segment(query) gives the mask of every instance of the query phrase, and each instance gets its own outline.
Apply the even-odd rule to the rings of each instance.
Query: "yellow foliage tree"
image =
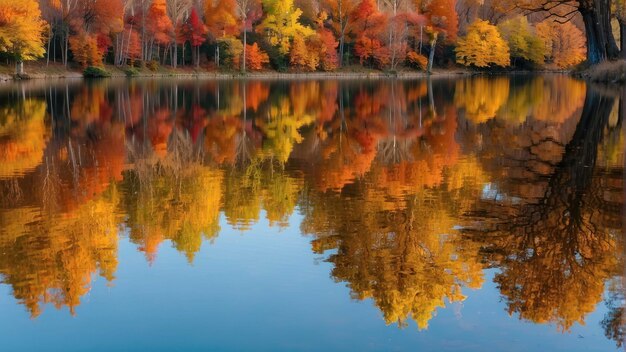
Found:
[[[49,135],[45,122],[46,112],[46,102],[41,100],[29,99],[17,104],[12,104],[8,106],[0,108],[0,179],[10,177],[14,177],[34,169],[42,161],[44,151]]]
[[[5,52],[12,56],[16,62],[16,74],[23,74],[23,61],[34,60],[43,56],[45,52],[43,40],[44,33],[47,32],[47,23],[41,19],[41,14],[37,0],[0,0],[0,51]]]
[[[464,37],[459,39],[456,51],[457,62],[466,66],[487,67],[494,65],[505,67],[510,65],[510,60],[509,47],[507,43],[501,36],[497,28],[486,21],[478,20],[468,27],[468,34]]]

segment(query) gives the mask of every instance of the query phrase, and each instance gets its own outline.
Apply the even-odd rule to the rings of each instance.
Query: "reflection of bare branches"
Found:
[[[133,139],[127,145],[127,152],[129,159],[132,163],[132,169],[139,182],[139,187],[148,189],[151,187],[152,181],[157,175],[163,175],[174,178],[179,182],[193,167],[202,163],[204,156],[201,148],[194,147],[191,137],[187,131],[175,130],[171,135],[168,143],[167,154],[163,157],[159,157],[155,152],[151,145],[143,143],[138,143]]]
[[[251,162],[254,153],[255,147],[253,142],[246,133],[244,124],[241,135],[237,138],[236,153],[236,165],[243,166]]]
[[[601,322],[601,326],[603,327],[606,337],[616,342],[617,347],[621,347],[625,346],[626,338],[626,326],[624,323],[626,320],[625,307],[623,306],[625,297],[624,299],[623,287],[618,287],[613,289],[606,301],[606,305],[609,310]]]
[[[410,151],[412,145],[412,141],[402,140],[399,141],[396,136],[392,136],[394,137],[384,141],[378,143],[377,155],[377,159],[385,164],[393,164],[398,163],[402,161],[408,161],[412,159]]]
[[[20,185],[17,178],[14,178],[7,180],[0,183],[0,205],[5,206],[9,205],[13,206],[17,204],[23,197],[23,193]]]
[[[522,318],[540,322],[550,321],[558,323],[559,327],[566,330],[575,322],[582,322],[586,314],[593,310],[603,291],[604,280],[617,272],[615,252],[621,228],[611,218],[620,217],[621,208],[605,198],[609,190],[606,180],[613,176],[595,169],[599,145],[613,105],[613,98],[603,96],[589,90],[581,118],[571,140],[565,147],[562,160],[552,167],[550,162],[546,163],[551,171],[547,174],[535,174],[537,184],[544,184],[544,192],[539,198],[527,197],[523,195],[480,200],[469,217],[478,220],[478,227],[464,231],[484,243],[483,254],[487,260],[502,268],[502,272],[494,278],[508,302],[510,312],[518,312]],[[539,157],[529,148],[528,160],[515,160],[518,167],[525,168]],[[508,178],[508,182],[527,182],[521,178],[517,180]]]
[[[57,210],[59,206],[59,195],[62,185],[60,175],[53,158],[46,157],[45,162],[45,170],[41,171],[45,173],[42,182],[42,204],[44,211],[53,212]]]

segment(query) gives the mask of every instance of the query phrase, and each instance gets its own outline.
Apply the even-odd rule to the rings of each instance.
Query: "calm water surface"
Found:
[[[131,80],[36,82],[0,86],[0,351],[236,350],[523,351],[620,351],[624,337],[624,152],[625,146],[623,92],[614,87],[592,87],[564,76],[516,77],[422,81],[239,81]]]

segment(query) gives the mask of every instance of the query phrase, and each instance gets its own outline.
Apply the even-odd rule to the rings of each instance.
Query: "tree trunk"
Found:
[[[618,49],[612,31],[610,20],[610,0],[595,0],[589,8],[581,8],[580,11],[584,21],[587,43],[587,60],[589,64],[597,64],[604,61],[618,57]]]
[[[343,64],[344,58],[344,43],[345,41],[343,31],[340,36],[339,49],[339,66],[342,67],[343,67],[344,63]]]
[[[66,68],[68,64],[68,56],[69,36],[69,29],[67,28],[64,29],[64,33],[63,46],[64,44],[63,51],[63,63]]]
[[[199,69],[200,63],[200,47],[199,45],[195,47],[196,51],[196,69]]]
[[[47,47],[46,54],[46,66],[48,66],[50,61],[50,49],[53,36],[52,26],[49,26],[49,31]]]
[[[243,53],[242,68],[242,72],[245,73],[246,71],[246,56],[247,36],[247,32],[245,26],[245,19],[243,22],[244,31],[243,36]]]
[[[430,74],[432,73],[432,69],[433,65],[435,51],[437,40],[437,34],[434,34],[433,37],[430,42],[430,47],[429,58],[427,68],[427,73]]]
[[[624,59],[626,59],[626,21],[622,22],[621,20],[620,23],[620,57]]]
[[[178,46],[176,42],[174,42],[173,58],[172,63],[173,68],[177,68],[178,49]]]
[[[23,61],[18,59],[16,62],[16,75],[23,75],[24,73],[23,65]]]

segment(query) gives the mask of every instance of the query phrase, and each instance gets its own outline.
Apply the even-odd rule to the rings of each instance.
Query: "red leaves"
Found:
[[[179,30],[179,41],[189,41],[192,46],[196,47],[201,45],[207,40],[206,36],[208,29],[200,19],[195,8],[193,8],[188,19],[181,26]]]
[[[353,31],[356,36],[355,47],[355,51],[360,60],[361,64],[368,60],[372,59],[380,66],[386,65],[389,61],[389,50],[384,46],[384,42],[380,35],[384,34],[388,19],[386,15],[378,10],[374,0],[362,0],[351,15],[353,21]]]

